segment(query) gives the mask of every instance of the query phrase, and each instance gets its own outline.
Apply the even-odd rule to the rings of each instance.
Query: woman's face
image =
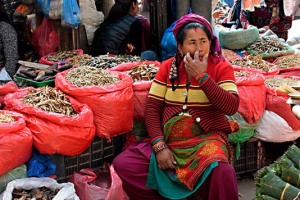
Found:
[[[210,50],[211,41],[208,38],[204,30],[200,28],[193,28],[187,30],[186,35],[183,41],[183,44],[179,44],[178,47],[178,49],[183,56],[185,56],[187,52],[190,52],[192,59],[196,50],[200,51],[199,55],[201,59],[205,54],[209,54]]]

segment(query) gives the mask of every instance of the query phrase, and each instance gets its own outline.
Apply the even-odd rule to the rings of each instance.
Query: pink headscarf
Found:
[[[178,32],[188,24],[193,22],[201,24],[206,27],[209,31],[212,37],[211,45],[210,50],[210,54],[215,55],[221,56],[221,50],[218,39],[217,38],[213,33],[211,25],[205,18],[196,14],[185,14],[187,15],[183,15],[180,19],[178,19],[173,29],[173,33],[177,41],[177,38]]]

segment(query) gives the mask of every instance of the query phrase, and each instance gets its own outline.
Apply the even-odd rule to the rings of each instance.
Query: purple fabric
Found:
[[[150,142],[139,142],[129,146],[120,154],[113,160],[113,164],[116,171],[122,180],[123,182],[123,187],[126,192],[130,198],[130,200],[165,200],[165,198],[159,195],[157,191],[150,188],[146,187],[146,183],[150,158],[152,152],[152,148]]]
[[[129,146],[120,154],[114,159],[113,164],[116,171],[121,178],[123,182],[123,187],[126,192],[131,200],[164,200],[166,199],[159,195],[157,191],[146,187],[146,183],[149,163],[152,150],[150,143],[146,142],[139,142],[130,146]],[[214,200],[238,200],[238,190],[234,168],[228,163],[219,162],[219,164],[212,172],[204,183],[199,190],[190,197],[188,197],[189,200],[198,199],[197,196],[201,196],[203,199]]]
[[[196,14],[190,13],[192,14],[188,14],[184,15],[179,19],[177,21],[173,29],[173,33],[176,39],[177,39],[178,32],[186,25],[189,23],[195,22],[201,24],[207,28],[209,30],[212,37],[211,45],[210,50],[210,54],[215,55],[221,56],[221,50],[218,39],[217,38],[213,33],[212,27],[210,23],[203,17]]]

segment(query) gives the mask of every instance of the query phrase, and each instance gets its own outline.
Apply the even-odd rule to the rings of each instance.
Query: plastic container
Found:
[[[39,88],[37,87],[49,86],[54,87],[54,83],[55,79],[52,79],[44,81],[40,81],[40,82],[32,80],[33,79],[28,79],[18,76],[15,75],[15,78],[17,82],[23,82],[28,84],[34,87]]]

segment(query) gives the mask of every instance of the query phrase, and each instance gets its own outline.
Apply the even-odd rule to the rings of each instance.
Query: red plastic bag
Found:
[[[26,126],[25,120],[23,115],[15,112],[10,111],[0,110],[1,115],[7,113],[12,114],[16,122],[6,123],[0,123],[0,153],[1,157],[0,166],[0,176],[13,169],[23,164],[29,160],[31,156],[32,152],[32,148],[33,140],[31,132]]]
[[[295,115],[292,111],[291,106],[291,105],[286,103],[289,98],[290,98],[288,95],[273,88],[267,88],[266,108],[266,109],[275,113],[284,119],[293,130],[300,130],[300,121]],[[288,76],[276,75],[279,77],[292,78],[292,76]]]
[[[87,104],[92,110],[94,115],[94,121],[96,128],[96,134],[101,138],[107,138],[110,142],[110,137],[120,135],[128,132],[132,130],[133,126],[133,122],[134,102],[132,84],[132,78],[125,73],[117,72],[110,72],[119,77],[120,81],[112,84],[101,86],[96,86],[78,87],[72,84],[64,78],[70,70],[69,70],[56,74],[55,87],[60,90],[78,100],[79,102]]]
[[[130,200],[126,193],[123,189],[122,185],[122,181],[114,169],[113,165],[110,165],[108,170],[108,164],[106,164],[104,170],[95,172],[94,170],[90,169],[82,169],[79,173],[75,172],[72,176],[69,181],[73,183],[75,187],[76,193],[81,200]]]
[[[252,73],[252,75],[250,76],[240,77],[236,77],[236,81],[238,89],[240,100],[238,111],[250,125],[251,124],[258,122],[258,121],[262,116],[264,112],[266,104],[266,87],[264,83],[265,79],[263,75],[261,74],[256,73]],[[250,72],[251,74],[251,71],[247,71]]]
[[[25,121],[26,119],[27,126],[32,132],[34,140],[34,145],[41,154],[60,154],[70,156],[78,155],[88,148],[92,141],[95,135],[95,127],[93,121],[93,115],[91,109],[87,105],[79,103],[79,102],[72,98],[67,96],[70,101],[73,108],[78,114],[74,117],[70,117],[65,115],[51,112],[47,112],[24,103],[20,99],[29,93],[30,88],[27,88],[5,96],[4,101],[6,105],[5,109],[16,111],[26,116]]]
[[[1,109],[1,105],[4,106],[2,105],[4,102],[4,96],[7,94],[15,92],[18,90],[18,87],[14,81],[11,81],[5,84],[0,86],[0,107]]]
[[[133,83],[134,101],[134,119],[144,122],[144,112],[147,99],[152,82],[153,81],[138,81],[140,82],[135,82]],[[160,62],[156,61],[144,61],[146,62],[142,62],[124,63],[110,69],[111,71],[128,72],[134,67],[143,64],[153,64],[158,67],[160,66]]]
[[[59,45],[60,43],[60,39],[56,31],[52,20],[47,18],[45,15],[41,24],[36,30],[33,34],[32,39],[32,44],[41,57],[53,52],[54,52]]]

